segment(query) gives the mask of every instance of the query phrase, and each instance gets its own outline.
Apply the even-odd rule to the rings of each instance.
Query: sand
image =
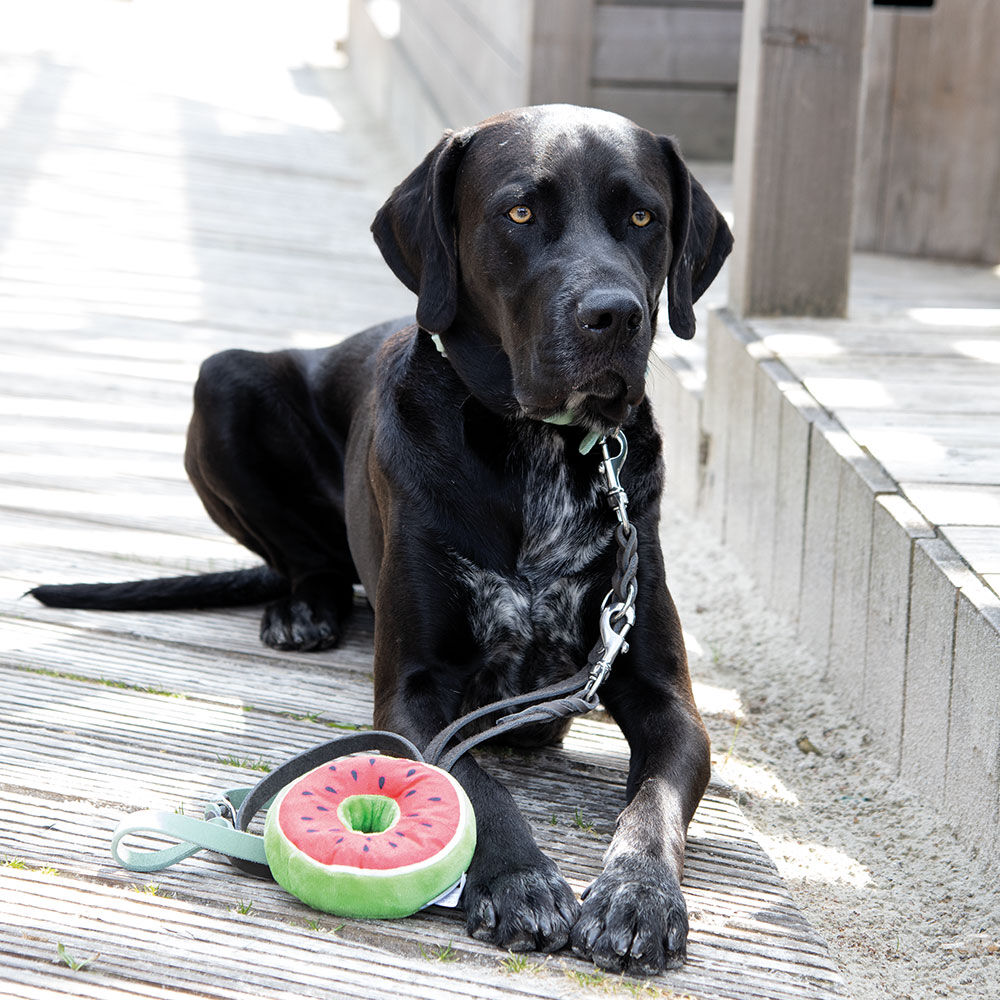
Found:
[[[796,640],[793,624],[766,610],[745,571],[702,525],[667,511],[663,533],[668,579],[685,627],[697,697],[712,738],[715,775],[736,788],[744,810],[808,919],[830,946],[855,1000],[923,1000],[931,997],[1000,998],[1000,880],[962,844],[941,817],[928,810],[881,759],[860,725],[846,715],[817,663]]]

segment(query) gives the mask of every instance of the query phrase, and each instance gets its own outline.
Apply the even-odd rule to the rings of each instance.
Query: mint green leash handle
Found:
[[[160,871],[189,857],[203,849],[207,849],[240,859],[266,865],[263,837],[236,830],[226,818],[219,816],[204,820],[171,812],[148,810],[131,814],[120,821],[113,834],[111,850],[116,861],[127,869],[147,873]],[[132,848],[123,843],[126,837],[143,834],[162,835],[180,842],[172,847],[152,850]]]
[[[208,805],[204,820],[167,811],[141,811],[126,816],[119,823],[112,836],[111,853],[115,860],[126,869],[142,872],[157,872],[186,859],[203,848],[226,855],[241,870],[264,877],[270,876],[262,837],[244,831],[260,809],[266,809],[285,785],[319,765],[339,756],[376,748],[416,760],[423,760],[416,746],[398,734],[374,731],[340,735],[301,753],[263,777],[255,786],[230,789],[218,800]],[[165,837],[178,841],[174,846],[160,849],[134,849],[123,843],[126,837],[143,834]]]

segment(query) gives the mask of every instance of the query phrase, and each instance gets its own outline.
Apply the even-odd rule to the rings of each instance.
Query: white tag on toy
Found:
[[[467,875],[463,874],[457,883],[437,898],[425,904],[425,908],[434,905],[450,908],[458,907],[462,891],[464,887]]]

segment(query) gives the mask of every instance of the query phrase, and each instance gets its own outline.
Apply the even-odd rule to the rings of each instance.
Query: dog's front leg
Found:
[[[585,892],[581,915],[572,932],[573,949],[606,970],[648,975],[681,965],[685,959],[688,924],[686,905],[680,888],[687,827],[707,783],[710,771],[708,738],[692,700],[680,628],[665,586],[654,610],[646,603],[646,623],[637,622],[629,637],[631,652],[617,663],[602,691],[602,700],[620,726],[630,746],[631,756],[625,806],[606,854],[604,871]]]
[[[566,945],[579,912],[579,906],[570,887],[555,865],[538,847],[527,824],[507,790],[481,769],[471,757],[466,756],[455,765],[455,775],[467,790],[475,806],[479,839],[463,897],[469,934],[476,938],[492,942],[505,949],[516,951],[538,950],[552,952]]]
[[[570,887],[553,862],[540,851],[527,824],[506,788],[484,771],[468,753],[457,761],[451,771],[465,789],[476,812],[477,845],[462,898],[469,935],[512,951],[554,951],[566,945],[580,908]],[[376,724],[399,732],[423,749],[448,721],[440,706],[447,701],[432,687],[424,689],[419,697],[407,696],[405,703],[395,700],[394,710],[385,715],[376,709]]]

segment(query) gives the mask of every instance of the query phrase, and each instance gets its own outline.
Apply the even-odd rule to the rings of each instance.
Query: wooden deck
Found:
[[[404,167],[359,111],[339,71],[307,71],[262,22],[255,37],[242,22],[212,21],[204,4],[153,5],[79,1],[29,5],[35,18],[0,39],[0,388],[0,995],[13,998],[328,997],[545,997],[635,995],[816,1000],[842,994],[839,974],[724,787],[714,785],[691,829],[685,889],[692,915],[691,958],[685,969],[643,985],[603,975],[569,955],[513,957],[466,938],[460,912],[435,909],[404,921],[343,921],[316,914],[274,886],[239,875],[216,857],[201,855],[151,879],[117,868],[109,854],[110,833],[121,815],[140,808],[178,809],[197,816],[219,789],[253,782],[268,767],[338,731],[371,723],[371,617],[362,601],[342,648],[323,655],[280,654],[258,644],[256,612],[117,614],[46,610],[20,595],[46,581],[120,579],[246,565],[247,555],[211,525],[186,482],[180,458],[198,361],[218,348],[317,345],[410,306],[368,239],[367,221]],[[596,716],[576,722],[563,750],[534,756],[486,753],[577,891],[593,879],[622,801],[625,747],[615,728]]]

